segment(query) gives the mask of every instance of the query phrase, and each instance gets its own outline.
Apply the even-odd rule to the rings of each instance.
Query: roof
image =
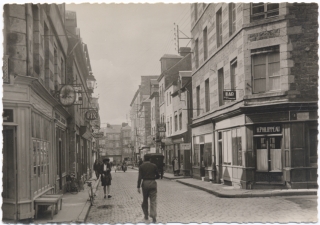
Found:
[[[164,58],[183,58],[183,56],[170,54],[164,54],[160,59],[160,60]]]

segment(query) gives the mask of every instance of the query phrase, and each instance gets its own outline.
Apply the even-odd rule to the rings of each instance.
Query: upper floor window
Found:
[[[195,61],[195,67],[198,68],[199,66],[199,43],[197,38],[195,41],[194,53]]]
[[[230,87],[231,85],[230,89],[233,90],[237,87],[236,84],[237,68],[237,60],[236,58],[230,62]]]
[[[221,46],[222,44],[222,10],[221,8],[217,11],[216,16],[216,27],[217,43],[217,47]]]
[[[224,72],[222,67],[219,71],[218,69],[218,86],[219,102],[219,106],[225,105],[224,104],[223,94],[224,88]]]
[[[197,21],[198,17],[198,4],[196,3],[194,3],[194,20]]]
[[[175,127],[175,131],[179,130],[178,129],[178,116],[176,112],[174,116]]]
[[[251,19],[252,21],[264,19],[276,16],[280,15],[279,14],[279,3],[252,3],[251,6]]]
[[[181,131],[182,128],[182,112],[180,112],[179,117],[179,127]]]
[[[271,47],[264,48],[253,50],[251,51],[252,57],[252,66],[253,88],[253,93],[262,93],[270,91],[279,90],[281,89],[280,84],[280,59],[279,46],[273,46]]]
[[[203,50],[204,56],[204,60],[205,62],[208,57],[208,42],[207,31],[207,27],[205,27],[205,29],[203,31]]]
[[[206,109],[206,112],[210,111],[210,92],[209,81],[209,77],[205,82],[205,101],[206,107],[205,105]]]
[[[235,32],[236,28],[236,4],[234,3],[229,3],[229,34],[230,36]]]
[[[196,91],[196,97],[197,103],[196,101],[197,106],[196,104],[197,109],[196,107],[197,112],[197,116],[201,115],[200,114],[200,86],[201,85],[197,86]]]

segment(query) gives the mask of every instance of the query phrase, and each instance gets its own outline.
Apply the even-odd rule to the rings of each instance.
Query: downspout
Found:
[[[25,4],[25,10],[26,26],[26,54],[27,52],[26,57],[26,76],[31,76],[28,74],[29,70],[29,49],[28,44],[29,46],[28,37],[29,39],[28,24],[28,4]]]

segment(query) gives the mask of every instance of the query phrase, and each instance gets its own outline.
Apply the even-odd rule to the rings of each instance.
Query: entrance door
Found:
[[[281,141],[282,137],[258,137],[256,139],[257,161],[257,171],[256,176],[257,174],[256,180],[258,181],[271,182],[275,182],[282,181],[282,169],[281,146]]]

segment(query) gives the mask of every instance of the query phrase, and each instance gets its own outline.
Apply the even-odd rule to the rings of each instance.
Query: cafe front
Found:
[[[272,112],[268,112],[267,107],[243,107],[241,110],[246,113],[216,121],[214,133],[215,140],[215,157],[213,159],[216,165],[216,175],[215,182],[236,186],[246,189],[285,188],[312,188],[317,187],[317,116],[316,105],[306,105],[293,104],[277,105]]]

